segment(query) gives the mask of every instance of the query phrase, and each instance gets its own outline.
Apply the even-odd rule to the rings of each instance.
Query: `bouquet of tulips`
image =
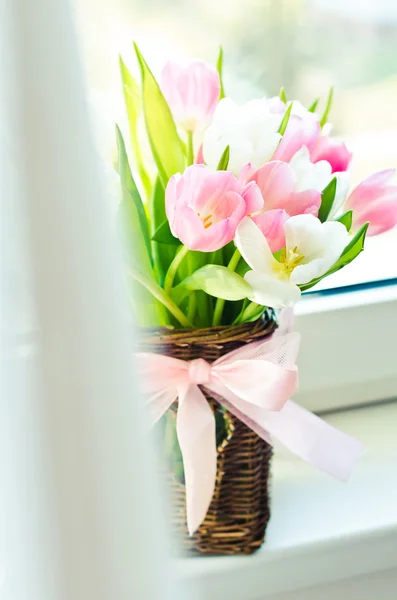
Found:
[[[133,300],[138,323],[144,326],[203,327],[246,323],[258,319],[267,307],[280,308],[293,306],[305,291],[353,261],[363,249],[366,235],[377,235],[397,224],[397,186],[390,184],[395,170],[385,170],[371,175],[349,193],[349,166],[352,156],[345,144],[330,135],[329,116],[333,94],[331,90],[321,111],[319,98],[307,109],[298,101],[288,100],[283,88],[277,97],[255,99],[239,106],[226,95],[222,81],[222,50],[216,68],[201,61],[194,61],[184,67],[169,62],[165,65],[158,83],[139,50],[134,46],[142,78],[140,87],[124,63],[120,60],[124,96],[129,122],[132,164],[131,169],[122,133],[117,129],[119,161],[118,166],[123,195],[120,207],[120,216],[128,251],[128,274],[134,284]],[[139,124],[143,118],[153,161],[144,162]]]
[[[133,287],[131,297],[138,324],[143,327],[143,351],[136,356],[152,424],[161,421],[164,431],[164,453],[177,477],[174,521],[184,527],[180,484],[185,486],[187,531],[196,537],[185,539],[186,547],[204,553],[251,553],[261,545],[269,515],[267,504],[270,445],[276,439],[300,458],[345,481],[362,449],[360,443],[336,430],[289,400],[297,388],[296,356],[300,337],[283,324],[275,334],[274,312],[265,310],[292,307],[306,290],[353,261],[363,249],[366,234],[378,234],[397,224],[397,187],[390,183],[395,170],[386,170],[370,176],[349,193],[349,166],[352,156],[344,143],[330,136],[329,116],[333,94],[331,90],[321,111],[319,99],[306,109],[299,101],[289,101],[283,88],[277,97],[256,99],[239,106],[225,95],[222,78],[222,50],[216,68],[197,60],[184,67],[167,62],[158,83],[136,45],[135,49],[142,78],[140,87],[122,60],[120,64],[131,145],[132,169],[121,130],[117,129],[118,167],[122,190],[119,216],[125,243],[128,277]],[[153,159],[143,159],[148,141]],[[144,141],[140,125],[143,117],[146,131]]]

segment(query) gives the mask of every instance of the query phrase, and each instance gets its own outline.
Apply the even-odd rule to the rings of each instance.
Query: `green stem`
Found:
[[[243,310],[241,312],[235,320],[233,324],[235,325],[238,324],[248,321],[257,314],[258,308],[260,305],[254,302],[250,302],[250,304]],[[266,307],[262,306],[264,311]]]
[[[164,290],[165,294],[169,296],[171,291],[176,273],[181,263],[186,256],[189,250],[186,246],[182,246],[178,251],[175,257],[171,263],[166,274],[164,282]]]
[[[162,303],[181,325],[186,328],[192,328],[193,326],[187,317],[166,293],[157,282],[149,280],[134,269],[130,267],[129,271],[132,277],[152,294],[158,301]]]
[[[225,301],[224,299],[218,298],[215,305],[213,319],[213,326],[217,326],[221,324],[221,323]],[[241,257],[240,251],[236,248],[229,263],[227,267],[229,270],[234,271],[237,267]]]
[[[187,160],[188,166],[193,164],[194,162],[194,157],[193,136],[193,132],[188,130],[187,135]]]
[[[239,324],[241,321],[241,319],[246,308],[248,307],[249,303],[249,302],[247,298],[243,301],[242,307],[239,313],[232,323],[234,325]]]
[[[197,298],[195,292],[192,292],[189,297],[188,302],[188,308],[187,313],[189,320],[193,322],[196,313],[197,307]],[[194,269],[194,261],[193,254],[189,253],[187,257],[187,261],[188,273],[189,277],[191,275]]]
[[[188,308],[188,312],[187,316],[189,320],[189,321],[194,322],[195,314],[196,316],[197,304],[197,300],[196,293],[193,291],[190,295],[189,299]]]
[[[232,256],[227,268],[232,271],[236,271],[235,270],[237,267],[241,257],[240,251],[236,248]]]

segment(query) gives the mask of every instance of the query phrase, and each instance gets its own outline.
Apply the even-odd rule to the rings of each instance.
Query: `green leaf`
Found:
[[[116,126],[116,131],[119,156],[119,172],[122,191],[122,199],[118,208],[117,223],[120,233],[125,260],[129,271],[134,270],[139,273],[142,278],[155,286],[158,285],[155,280],[152,264],[151,244],[149,238],[149,230],[145,211],[138,191],[131,173],[124,142],[120,129]],[[165,325],[169,323],[167,315],[164,308],[152,294],[129,277],[129,284],[130,299],[136,315],[137,321],[140,326],[152,326]]]
[[[302,292],[311,288],[325,278],[343,268],[350,263],[363,251],[365,239],[369,223],[366,223],[360,228],[345,248],[340,257],[329,270],[322,276],[313,280],[306,284],[299,286]]]
[[[116,134],[119,157],[119,172],[122,189],[123,199],[124,202],[133,203],[135,207],[140,229],[146,249],[147,254],[150,260],[152,259],[151,254],[151,250],[148,223],[144,207],[138,190],[132,175],[128,160],[126,149],[123,137],[121,133],[120,128],[116,125]]]
[[[153,235],[152,240],[162,244],[181,245],[180,240],[174,237],[171,232],[168,219],[165,219],[161,225],[157,229]]]
[[[316,98],[313,103],[312,103],[308,109],[308,112],[312,112],[313,113],[315,112],[319,103],[320,98]]]
[[[202,327],[207,327],[211,326],[212,322],[212,318],[213,308],[212,304],[214,300],[203,291],[196,291],[197,305],[197,313],[196,322],[197,326]]]
[[[321,203],[319,211],[318,216],[321,222],[325,222],[330,214],[334,201],[336,193],[337,185],[337,179],[338,178],[334,177],[325,188],[322,193]]]
[[[287,104],[287,99],[284,87],[281,87],[279,95],[280,99],[286,104]]]
[[[142,97],[146,128],[154,160],[158,169],[160,178],[165,188],[171,176],[179,172],[183,172],[185,167],[185,158],[183,148],[169,107],[162,93],[158,84],[149,68],[136,44],[134,44],[136,55],[140,66],[142,83]]]
[[[150,220],[152,240],[156,232],[167,219],[165,209],[165,191],[163,186],[159,177],[158,177],[155,182],[150,204]],[[174,243],[175,238],[173,238],[172,244],[159,243],[156,241],[152,241],[152,247],[156,273],[157,273],[159,282],[162,284],[166,273],[173,259],[174,259],[177,247]]]
[[[293,105],[293,102],[291,102],[286,111],[280,125],[278,132],[283,136],[285,132],[289,121]]]
[[[333,266],[330,271],[334,272],[345,266],[354,260],[364,249],[364,245],[366,234],[370,223],[365,223],[357,232],[349,243],[344,250],[341,256],[338,260]],[[328,271],[327,275],[331,273]]]
[[[320,126],[323,127],[327,121],[332,105],[334,90],[334,89],[333,85],[330,89],[327,99],[325,109],[323,114],[320,120]]]
[[[144,166],[139,142],[137,126],[139,117],[142,110],[141,98],[139,86],[123,61],[121,57],[119,57],[120,72],[123,86],[123,91],[129,126],[131,143],[138,172],[144,189],[147,196],[150,196],[151,190],[151,183],[150,178]]]
[[[219,74],[220,84],[220,95],[219,99],[221,100],[225,97],[225,93],[223,83],[223,50],[222,46],[220,46],[219,51],[216,67]]]
[[[335,220],[344,224],[348,232],[350,232],[352,226],[353,212],[354,211],[350,210],[344,213],[336,219]]]
[[[255,305],[255,303],[251,303],[243,312],[239,321],[239,323],[243,323],[256,321],[263,313],[266,309],[266,307],[264,306],[259,305]]]
[[[154,187],[149,209],[150,213],[151,231],[152,235],[166,219],[165,202],[165,189],[159,177],[157,177]]]
[[[223,152],[218,164],[217,169],[218,171],[223,170],[227,170],[228,164],[229,164],[230,152],[230,146],[228,145]]]
[[[240,276],[226,267],[215,265],[205,265],[183,281],[180,286],[190,291],[201,290],[212,296],[223,299],[233,301],[244,299],[252,293],[251,286]]]
[[[134,188],[129,191],[127,187],[129,169],[126,162],[126,156],[123,151],[123,144],[120,144],[120,174],[122,181],[122,199],[117,210],[117,227],[120,235],[125,263],[129,269],[135,269],[148,280],[154,281],[154,275],[149,253],[141,225],[140,217],[136,203],[133,198]],[[128,280],[128,289],[131,303],[138,325],[145,327],[168,324],[164,309],[154,297],[145,289],[138,285],[134,281]]]
[[[139,218],[136,206],[129,193],[123,189],[123,198],[119,205],[117,215],[117,224],[120,231],[126,262],[128,266],[135,267],[143,274],[150,273],[152,268],[147,249],[140,225]]]
[[[137,121],[142,109],[140,90],[138,84],[126,66],[121,56],[119,56],[119,64],[124,93],[127,113],[131,125],[135,128]]]

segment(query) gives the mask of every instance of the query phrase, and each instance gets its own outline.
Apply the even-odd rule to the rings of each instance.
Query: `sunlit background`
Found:
[[[114,146],[113,125],[116,120],[123,126],[123,109],[118,69],[118,53],[122,54],[129,67],[137,73],[131,41],[137,41],[154,73],[158,74],[167,58],[178,60],[200,57],[215,64],[220,43],[224,49],[224,78],[226,93],[238,101],[276,94],[283,85],[289,98],[298,98],[307,106],[318,96],[325,98],[331,85],[335,85],[335,99],[331,119],[334,125],[333,135],[344,138],[353,153],[352,178],[353,184],[374,171],[397,165],[397,3],[392,0],[220,0],[216,3],[212,0],[75,0],[76,9],[98,142],[103,157],[110,162]],[[391,232],[368,241],[366,253],[351,267],[326,280],[326,287],[397,277],[397,265],[394,259],[397,249],[397,234]]]

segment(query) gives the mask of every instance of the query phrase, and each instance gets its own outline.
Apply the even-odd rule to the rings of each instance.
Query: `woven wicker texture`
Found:
[[[266,526],[270,517],[268,489],[270,460],[272,453],[271,447],[246,426],[221,407],[222,398],[215,399],[204,392],[214,412],[223,415],[225,427],[223,439],[219,441],[215,492],[205,519],[193,536],[188,535],[186,524],[185,495],[184,484],[161,459],[159,467],[171,491],[172,498],[171,517],[173,533],[178,537],[185,552],[189,554],[219,555],[230,554],[250,554],[257,550],[263,542]],[[265,338],[274,331],[276,324],[273,312],[269,311],[257,322],[242,325],[190,330],[145,330],[140,346],[142,351],[160,353],[186,360],[191,360],[202,357],[210,363],[221,356],[248,343]]]

